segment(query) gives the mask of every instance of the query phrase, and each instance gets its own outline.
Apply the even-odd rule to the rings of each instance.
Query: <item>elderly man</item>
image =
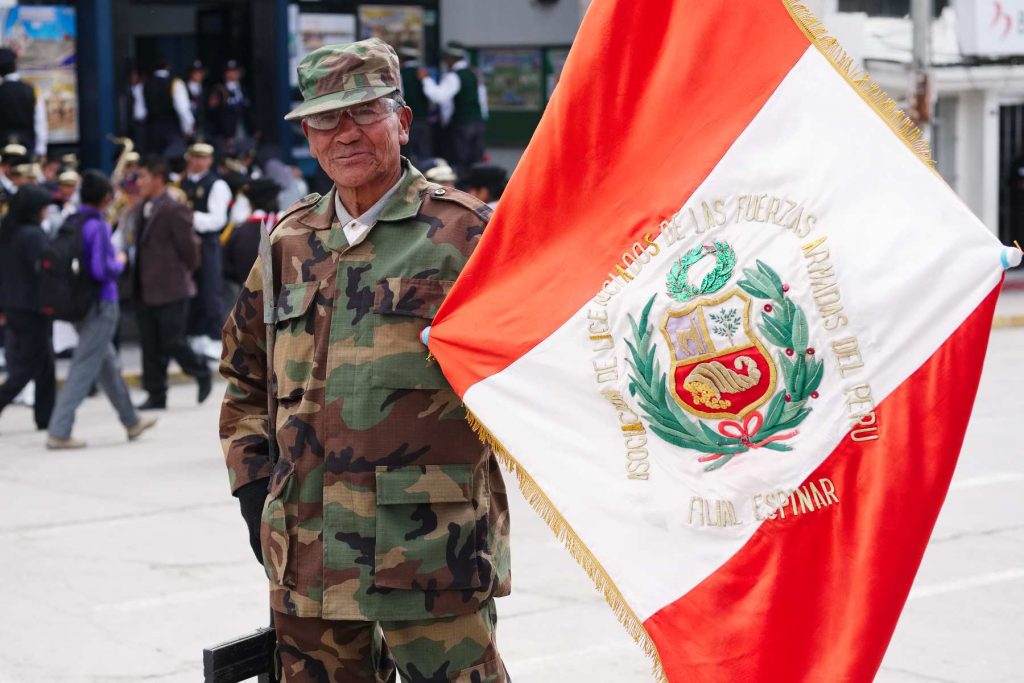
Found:
[[[267,573],[285,681],[388,681],[390,660],[379,634],[405,681],[501,682],[508,679],[495,642],[496,614],[493,598],[510,592],[508,508],[505,487],[493,453],[481,445],[465,420],[464,408],[419,340],[477,243],[492,211],[469,195],[428,182],[398,151],[407,139],[412,113],[402,102],[397,54],[381,40],[321,47],[304,58],[297,69],[304,102],[287,117],[300,120],[312,153],[335,185],[325,196],[310,195],[285,211],[264,245],[225,327],[222,372],[229,384],[222,408],[220,430],[232,486],[250,530],[250,540]]]

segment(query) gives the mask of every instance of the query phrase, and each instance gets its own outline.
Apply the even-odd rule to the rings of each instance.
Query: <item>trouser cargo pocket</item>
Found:
[[[382,588],[432,590],[479,589],[482,584],[483,549],[487,541],[486,478],[475,475],[471,464],[405,466],[393,468],[378,467],[376,473],[376,540],[374,585]]]

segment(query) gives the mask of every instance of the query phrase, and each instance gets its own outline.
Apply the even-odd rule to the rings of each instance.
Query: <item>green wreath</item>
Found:
[[[716,242],[712,245],[700,245],[682,255],[671,268],[667,283],[669,293],[676,301],[685,302],[699,296],[711,294],[721,289],[732,276],[736,262],[735,252],[727,242]],[[716,267],[702,279],[700,287],[693,287],[687,280],[690,268],[705,257],[712,254],[716,255]]]
[[[652,339],[653,331],[649,316],[656,294],[647,302],[638,321],[629,316],[633,339],[626,342],[630,352],[626,360],[631,369],[629,389],[648,421],[651,431],[671,444],[713,455],[700,460],[711,462],[704,469],[708,472],[719,469],[736,456],[758,447],[778,451],[790,451],[792,446],[776,441],[766,441],[782,432],[796,428],[813,410],[807,406],[809,399],[817,397],[817,389],[823,377],[824,363],[814,356],[814,350],[808,346],[808,326],[805,314],[786,294],[786,289],[777,274],[761,261],[756,261],[757,269],[743,269],[744,278],[736,284],[753,297],[770,302],[759,329],[770,342],[785,349],[778,357],[785,388],[773,395],[755,437],[762,442],[754,445],[749,438],[730,437],[715,431],[701,421],[692,420],[667,392],[666,374],[661,371]]]

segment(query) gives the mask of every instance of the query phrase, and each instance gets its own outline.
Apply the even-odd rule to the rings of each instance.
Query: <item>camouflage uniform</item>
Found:
[[[494,454],[483,446],[466,422],[464,408],[419,339],[472,252],[490,216],[490,209],[469,195],[432,184],[403,160],[405,175],[366,240],[351,248],[335,215],[335,189],[324,196],[313,195],[288,209],[271,237],[272,301],[264,302],[263,259],[257,261],[225,326],[221,372],[229,383],[222,409],[220,430],[233,489],[269,476],[269,496],[263,510],[261,539],[273,610],[320,623],[332,620],[384,622],[399,637],[406,630],[390,622],[436,620],[493,613],[493,599],[510,591],[508,507],[505,488]],[[493,643],[469,636],[442,642],[464,649],[462,660],[480,664],[483,677],[450,680],[504,681],[501,664],[477,659],[493,651]],[[273,409],[268,409],[267,322],[273,328],[274,348],[269,380]],[[281,456],[272,467],[268,454],[272,432]],[[390,645],[399,656],[400,641]]]

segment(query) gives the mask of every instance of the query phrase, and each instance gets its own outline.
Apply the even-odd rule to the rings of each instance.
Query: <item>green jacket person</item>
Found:
[[[480,238],[492,211],[468,194],[430,183],[399,154],[413,117],[398,91],[400,79],[397,54],[381,40],[321,47],[304,58],[297,69],[304,102],[286,117],[300,120],[312,153],[335,185],[325,196],[311,195],[286,210],[264,245],[226,324],[221,372],[228,382],[219,429],[232,485],[268,576],[285,681],[387,681],[387,654],[381,655],[380,632],[405,681],[503,682],[507,677],[496,647],[494,598],[510,593],[508,508],[505,487],[493,453],[481,444],[466,422],[463,406],[419,340]]]

